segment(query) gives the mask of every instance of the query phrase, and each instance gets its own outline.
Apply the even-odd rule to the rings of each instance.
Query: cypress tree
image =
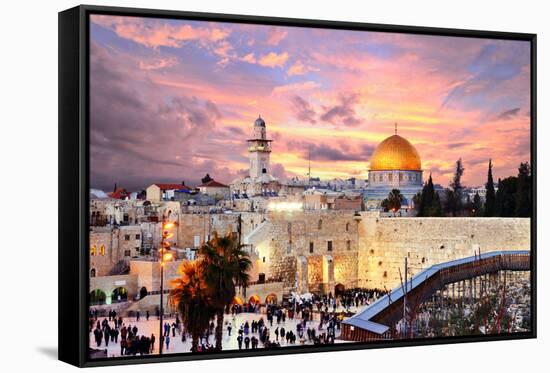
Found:
[[[496,212],[496,199],[493,179],[492,172],[492,161],[490,159],[488,169],[488,176],[486,186],[486,196],[485,207],[484,212],[486,217],[490,217],[495,216]]]
[[[516,213],[517,184],[517,177],[513,176],[498,181],[498,189],[496,193],[496,216],[503,217],[514,217]]]
[[[449,186],[450,188],[446,194],[447,201],[446,206],[446,210],[454,216],[457,216],[462,209],[462,197],[463,187],[461,183],[461,178],[463,175],[464,169],[461,157],[456,162],[456,167],[454,176]]]
[[[476,192],[474,196],[473,203],[474,215],[477,216],[482,216],[482,211],[483,205],[481,199],[481,198],[477,192]]]
[[[515,215],[518,217],[531,217],[531,205],[532,201],[531,188],[532,181],[531,168],[528,162],[520,164],[517,182],[516,204],[515,209]]]

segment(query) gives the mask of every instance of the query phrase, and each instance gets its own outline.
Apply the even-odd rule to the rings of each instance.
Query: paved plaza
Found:
[[[269,330],[271,341],[277,341],[274,331],[278,326],[281,330],[283,326],[287,332],[292,331],[297,335],[296,326],[303,320],[286,318],[285,323],[281,320],[278,325],[275,319],[272,326],[270,326],[265,313],[247,313],[243,312],[235,315],[226,314],[224,318],[223,341],[223,350],[238,350],[238,344],[237,339],[239,327],[247,321],[250,322],[263,318]],[[126,317],[122,319],[125,326],[131,325],[131,327],[137,326],[138,330],[137,335],[144,335],[150,337],[153,333],[156,338],[153,354],[158,354],[159,319],[155,316],[151,316],[148,321],[142,315],[138,323],[134,317]],[[188,335],[185,342],[182,342],[181,334],[176,330],[176,336],[172,338],[172,332],[170,332],[170,343],[168,348],[163,347],[163,353],[183,353],[190,352],[191,348],[191,339]],[[118,338],[118,344],[110,341],[107,347],[103,339],[100,346],[96,345],[93,331],[89,333],[90,348],[103,350],[107,349],[108,357],[120,357],[120,335]],[[307,322],[306,328],[315,328],[317,335],[319,335],[326,332],[326,324],[319,330],[319,314],[314,312],[314,320]],[[312,345],[314,341],[308,341],[305,331],[303,340],[298,337],[295,344],[287,344],[286,340],[279,338],[280,347],[302,345]],[[207,343],[214,345],[215,341],[214,334],[211,334]],[[175,317],[163,319],[171,325],[175,321]],[[232,325],[232,331],[230,336],[226,326],[229,321]],[[249,332],[248,337],[256,336],[259,339],[259,332],[253,333]],[[340,336],[340,330],[336,329],[336,339]],[[358,311],[354,307],[350,307],[351,312]],[[259,348],[263,348],[263,344],[259,341]],[[100,317],[98,321],[102,322],[105,317]],[[113,327],[113,322],[109,322],[110,326]],[[336,343],[342,342],[337,339]],[[244,342],[242,347],[244,350]]]

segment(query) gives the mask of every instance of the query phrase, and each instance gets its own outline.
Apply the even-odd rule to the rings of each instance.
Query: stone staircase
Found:
[[[261,223],[254,229],[251,232],[244,236],[244,245],[256,245],[261,242],[269,238],[269,231],[268,227],[270,221],[266,220]]]

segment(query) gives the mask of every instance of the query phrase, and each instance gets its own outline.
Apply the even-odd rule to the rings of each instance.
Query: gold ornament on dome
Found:
[[[387,138],[379,144],[371,158],[370,165],[370,171],[377,171],[400,170],[405,171],[421,171],[421,162],[419,154],[412,144],[408,140],[396,134]]]

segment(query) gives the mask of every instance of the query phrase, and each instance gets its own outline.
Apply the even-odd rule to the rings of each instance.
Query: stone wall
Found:
[[[293,290],[297,280],[300,291],[306,288],[310,291],[333,291],[334,285],[341,284],[348,288],[359,286],[373,288],[393,288],[400,283],[399,271],[404,272],[404,258],[408,257],[408,274],[414,274],[435,264],[473,255],[480,249],[484,252],[500,250],[525,250],[530,248],[530,219],[499,218],[382,218],[378,212],[362,212],[359,222],[355,220],[353,211],[315,211],[271,212],[265,216],[266,222],[260,224],[249,236],[253,252],[257,255],[254,273],[265,273],[267,278],[284,280],[286,290]],[[330,251],[329,242],[333,243]],[[304,265],[297,263],[303,261]]]
[[[181,214],[179,218],[177,241],[177,246],[183,248],[193,248],[198,247],[211,237],[214,231],[221,235],[224,235],[230,232],[237,232],[239,224],[239,214],[228,214],[218,213],[214,214],[206,213],[200,214]]]
[[[360,224],[359,230],[358,284],[365,287],[392,288],[400,284],[399,269],[404,273],[404,258],[408,257],[408,273],[413,275],[433,265],[473,255],[478,251],[485,252],[501,250],[530,250],[530,219],[512,218],[379,218],[365,215]]]

